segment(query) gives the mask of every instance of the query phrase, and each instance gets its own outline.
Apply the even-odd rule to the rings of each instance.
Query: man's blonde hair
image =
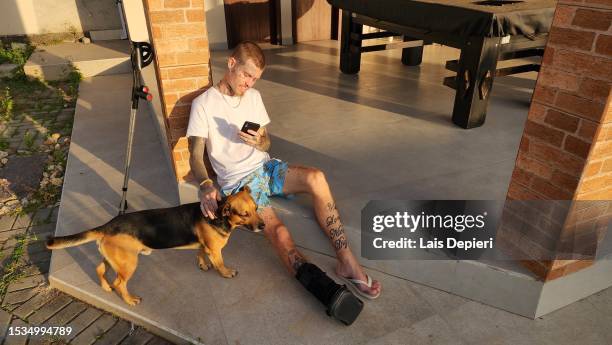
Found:
[[[253,61],[253,62],[259,69],[263,69],[265,66],[265,58],[263,52],[259,46],[255,43],[251,41],[243,41],[236,46],[231,56],[237,60],[239,64],[245,64],[249,60]]]

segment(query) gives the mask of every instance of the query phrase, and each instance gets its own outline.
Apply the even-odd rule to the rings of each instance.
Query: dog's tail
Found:
[[[58,249],[76,246],[89,242],[100,239],[105,235],[98,229],[94,229],[71,235],[58,237],[51,237],[47,239],[46,246],[49,249]]]

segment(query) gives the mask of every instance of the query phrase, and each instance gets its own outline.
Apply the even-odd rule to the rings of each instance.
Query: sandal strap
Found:
[[[370,276],[366,274],[367,280],[367,281],[368,282],[357,279],[353,279],[349,278],[349,281],[356,284],[362,284],[370,288],[372,287],[372,280]]]

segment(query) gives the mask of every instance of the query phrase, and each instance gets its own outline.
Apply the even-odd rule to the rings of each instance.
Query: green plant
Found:
[[[68,344],[68,343],[61,335],[57,334],[58,335],[46,335],[46,336],[42,338],[43,344],[48,345],[61,345]]]
[[[68,75],[67,81],[72,84],[76,84],[80,83],[81,80],[82,82],[82,75],[78,68],[73,66],[73,69]]]
[[[0,45],[0,64],[6,62],[18,65],[18,66],[14,74],[13,78],[23,78],[25,75],[23,67],[34,50],[34,47],[30,45],[26,45],[25,48],[16,48],[6,49]]]
[[[4,89],[4,91],[0,96],[0,118],[3,120],[7,121],[11,119],[13,110],[14,104],[12,97],[10,93],[10,89],[7,85]]]
[[[72,70],[68,75],[67,79],[68,85],[67,95],[71,97],[75,97],[77,96],[78,86],[80,82],[81,82],[83,78],[81,73],[74,65]]]
[[[54,150],[52,153],[53,160],[53,164],[63,164],[65,160],[65,156],[63,152],[60,150]]]
[[[23,264],[19,261],[24,254],[28,243],[33,240],[33,237],[26,235],[15,235],[16,243],[14,249],[5,266],[0,279],[0,298],[3,298],[10,284],[20,278],[24,275],[24,271],[21,266]]]
[[[0,150],[6,150],[10,147],[10,143],[8,142],[6,138],[2,137],[0,137]]]
[[[21,205],[21,207],[18,211],[18,214],[26,214],[34,212],[42,208],[51,206],[60,200],[63,180],[61,184],[55,184],[51,181],[45,185],[41,184],[39,188],[29,197],[29,202],[25,205]],[[65,168],[66,162],[66,154],[61,149],[52,151],[52,159],[46,163],[48,164],[59,165],[63,168],[62,172]],[[53,177],[63,179],[62,173],[56,173]],[[50,221],[51,214],[49,214],[46,221]],[[50,169],[45,169],[46,171]]]
[[[69,36],[75,41],[77,41],[81,36],[82,38],[82,34],[74,25],[70,24],[67,23],[66,31]]]
[[[23,141],[23,142],[27,149],[31,151],[34,148],[36,135],[31,135],[33,134],[29,131],[27,131],[24,136]]]

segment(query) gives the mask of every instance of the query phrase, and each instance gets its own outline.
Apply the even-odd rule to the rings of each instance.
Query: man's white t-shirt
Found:
[[[216,87],[212,87],[193,100],[187,132],[187,136],[194,136],[206,138],[205,144],[213,168],[217,175],[217,180],[222,189],[231,189],[238,185],[239,181],[261,166],[270,159],[268,154],[248,145],[239,138],[239,133],[245,121],[255,122],[263,126],[267,125],[270,121],[259,92],[253,89],[249,89],[240,97],[223,95]]]

